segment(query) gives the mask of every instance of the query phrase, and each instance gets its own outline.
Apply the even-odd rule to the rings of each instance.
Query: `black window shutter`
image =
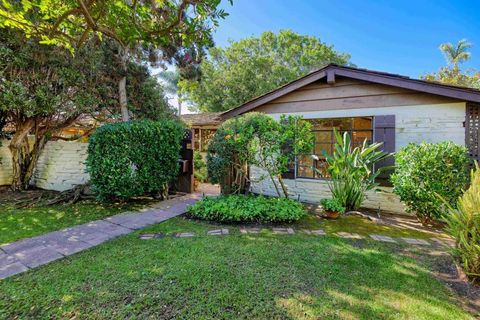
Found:
[[[379,148],[386,152],[391,153],[395,152],[395,115],[384,115],[380,116],[374,116],[374,142],[379,142],[384,144]],[[394,165],[394,158],[393,156],[379,162],[375,166],[375,170],[382,167]],[[379,178],[379,182],[383,185],[389,185],[389,177],[391,173],[391,169],[380,174]]]

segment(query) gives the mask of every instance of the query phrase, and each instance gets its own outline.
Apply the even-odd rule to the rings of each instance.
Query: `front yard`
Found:
[[[351,217],[332,222],[310,216],[291,226],[298,231],[293,235],[275,235],[267,228],[258,234],[241,234],[238,225],[221,225],[195,221],[179,217],[123,237],[67,258],[0,282],[0,318],[143,318],[168,319],[172,318],[239,319],[414,319],[474,319],[461,306],[461,299],[434,276],[439,262],[451,261],[448,256],[427,254],[434,246],[428,249],[402,244],[381,243],[368,238],[357,240],[342,239],[331,233],[339,230],[363,234],[375,232],[392,236],[431,237],[419,231],[410,231],[376,225],[357,217]],[[319,228],[326,230],[328,236],[314,236],[301,233],[300,228]],[[206,236],[207,230],[229,227],[230,234],[225,236]],[[160,233],[168,236],[159,239],[141,240],[139,234]],[[195,237],[179,238],[169,236],[178,232],[195,232]]]
[[[58,204],[49,206],[41,205],[25,208],[20,208],[16,205],[17,201],[13,201],[14,193],[7,191],[3,191],[0,197],[0,244],[7,243],[39,235],[95,220],[105,218],[112,215],[131,210],[139,209],[146,205],[148,202],[102,204],[95,201],[84,201],[71,205]]]

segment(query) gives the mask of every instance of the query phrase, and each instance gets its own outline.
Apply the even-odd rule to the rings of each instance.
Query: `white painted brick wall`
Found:
[[[305,179],[284,179],[289,195],[293,199],[308,203],[319,203],[322,198],[331,198],[331,194],[327,182],[323,180]],[[363,207],[368,208],[375,209],[402,214],[407,214],[404,209],[404,205],[400,201],[397,195],[392,193],[392,188],[385,187],[381,187],[381,191],[371,191],[367,192]],[[278,196],[274,187],[269,178],[251,184],[251,192],[258,194],[262,194],[272,196]],[[250,170],[252,181],[258,181],[264,171],[258,168],[252,167]]]
[[[405,146],[410,142],[419,143],[423,141],[435,143],[448,140],[461,145],[465,145],[465,129],[463,125],[465,118],[465,103],[454,103],[430,105],[406,106],[378,108],[371,108],[340,110],[330,110],[299,113],[292,112],[291,115],[301,115],[306,119],[365,116],[386,115],[395,115],[396,123],[396,151]],[[299,195],[301,201],[313,203],[317,203],[323,198],[331,197],[327,183],[323,181],[310,179],[296,179],[294,180],[285,180],[291,197],[296,199]],[[382,188],[385,192],[369,191],[364,207],[382,210],[405,214],[404,206],[396,195],[391,192],[392,188]],[[266,179],[259,183],[252,183],[251,190],[255,193],[270,195],[277,195],[270,180]],[[261,175],[261,170],[252,167],[251,174],[253,178]],[[269,114],[276,119],[280,118],[280,114]]]
[[[42,189],[62,191],[70,189],[77,185],[86,183],[89,179],[89,175],[86,172],[85,162],[87,154],[88,143],[84,143],[60,141],[49,141],[46,145],[39,158],[35,172],[32,181],[34,185]],[[0,166],[0,185],[7,185],[11,183],[11,177],[12,173],[11,164],[11,155],[8,149],[8,145],[9,141],[4,141],[0,150],[0,155],[2,158],[2,163]]]

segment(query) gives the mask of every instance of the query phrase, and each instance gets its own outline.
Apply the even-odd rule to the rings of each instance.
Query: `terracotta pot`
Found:
[[[324,217],[330,219],[337,219],[339,216],[340,215],[339,212],[333,211],[325,210],[323,216]]]

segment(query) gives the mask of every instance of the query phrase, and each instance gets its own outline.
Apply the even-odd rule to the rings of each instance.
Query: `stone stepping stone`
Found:
[[[430,243],[425,240],[421,239],[413,238],[402,238],[406,243],[414,245],[430,245]]]
[[[144,240],[154,239],[156,236],[156,234],[141,234],[139,237],[139,239]]]
[[[356,233],[340,232],[335,233],[342,238],[353,239],[363,239],[363,237]]]
[[[262,231],[261,230],[260,228],[246,228],[242,227],[244,228],[240,228],[240,232],[243,234],[258,234]]]
[[[291,228],[272,228],[273,233],[276,234],[295,234],[295,231]]]
[[[218,229],[214,230],[211,230],[207,232],[207,235],[215,236],[222,235],[227,235],[229,234],[229,230],[227,229]]]
[[[315,230],[311,230],[303,229],[302,231],[307,234],[310,235],[314,235],[321,236],[326,235],[325,231],[321,229]]]
[[[370,235],[371,238],[377,241],[387,242],[392,243],[396,243],[396,241],[392,238],[388,236],[372,234],[373,235]]]
[[[193,237],[196,235],[192,232],[185,232],[181,233],[178,233],[174,236],[182,238],[185,237]]]

